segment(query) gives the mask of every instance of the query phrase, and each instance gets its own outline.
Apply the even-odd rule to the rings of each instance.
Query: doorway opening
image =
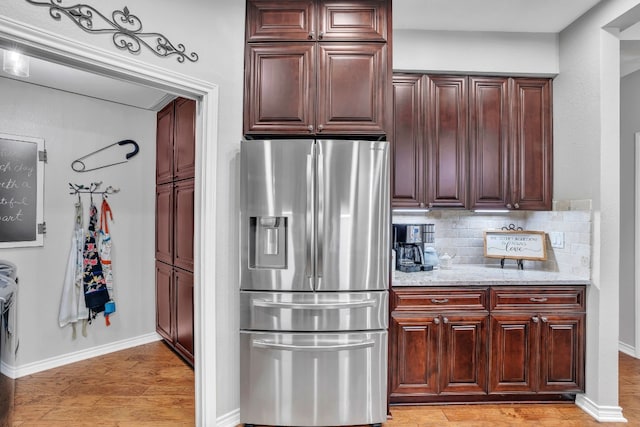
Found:
[[[0,48],[5,49],[19,48],[26,55],[102,76],[157,89],[171,95],[197,100],[196,123],[196,160],[194,210],[194,337],[196,420],[197,425],[215,425],[216,413],[215,368],[216,364],[215,333],[211,333],[211,339],[206,339],[203,331],[216,331],[215,312],[215,263],[205,261],[205,253],[208,260],[215,259],[216,189],[214,184],[217,168],[217,141],[218,87],[214,84],[153,66],[133,59],[60,38],[31,27],[23,27],[0,16]]]

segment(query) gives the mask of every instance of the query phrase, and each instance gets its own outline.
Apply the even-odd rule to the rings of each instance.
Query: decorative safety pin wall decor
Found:
[[[72,169],[77,172],[86,172],[108,167],[120,164],[125,163],[139,152],[139,146],[135,141],[131,140],[124,140],[114,143],[92,152],[73,161],[71,165]],[[133,143],[134,147],[133,151],[126,154],[126,159],[122,161],[108,164],[87,169],[83,161],[93,155],[116,145],[122,146]]]

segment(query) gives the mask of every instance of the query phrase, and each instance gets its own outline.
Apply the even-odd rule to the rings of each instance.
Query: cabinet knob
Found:
[[[323,131],[324,127],[323,129],[323,125],[319,125],[317,128],[319,132]]]
[[[313,31],[311,31],[310,33],[309,31],[308,38],[308,39],[312,40],[312,38],[313,40],[315,35]]]
[[[535,323],[538,323],[539,322],[539,318],[537,316],[533,316],[531,320]]]
[[[321,31],[318,36],[319,39],[323,39],[324,33]]]
[[[544,323],[547,323],[548,322],[548,318],[544,317],[541,317],[541,321]]]
[[[425,204],[422,202],[420,202],[419,206],[420,208],[424,208]]]
[[[512,205],[509,203],[505,206],[509,209],[512,209]]]
[[[519,207],[520,207],[518,203],[515,203],[514,205],[515,209],[519,209]]]
[[[446,324],[450,323],[449,322],[449,319],[446,317],[443,318],[443,323]]]
[[[309,132],[313,132],[313,125],[308,125],[308,127],[307,127],[309,131]]]
[[[437,316],[436,318],[434,318],[433,322],[435,325],[439,325],[440,324],[440,320]]]

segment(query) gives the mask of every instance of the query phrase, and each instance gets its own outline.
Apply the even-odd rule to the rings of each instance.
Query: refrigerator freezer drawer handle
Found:
[[[310,346],[287,344],[283,344],[259,340],[253,340],[253,347],[257,348],[277,350],[288,351],[304,351],[308,352],[329,351],[352,350],[368,348],[375,346],[375,340],[366,340],[353,343],[341,344],[314,345]]]
[[[376,300],[369,299],[360,301],[346,302],[318,303],[300,303],[280,302],[276,302],[264,300],[253,300],[253,306],[256,307],[275,308],[282,309],[294,309],[317,310],[349,309],[358,308],[376,307]]]

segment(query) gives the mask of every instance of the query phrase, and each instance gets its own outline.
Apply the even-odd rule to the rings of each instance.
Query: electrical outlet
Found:
[[[551,243],[552,248],[557,248],[561,249],[565,247],[565,239],[564,232],[549,232],[549,236]]]

